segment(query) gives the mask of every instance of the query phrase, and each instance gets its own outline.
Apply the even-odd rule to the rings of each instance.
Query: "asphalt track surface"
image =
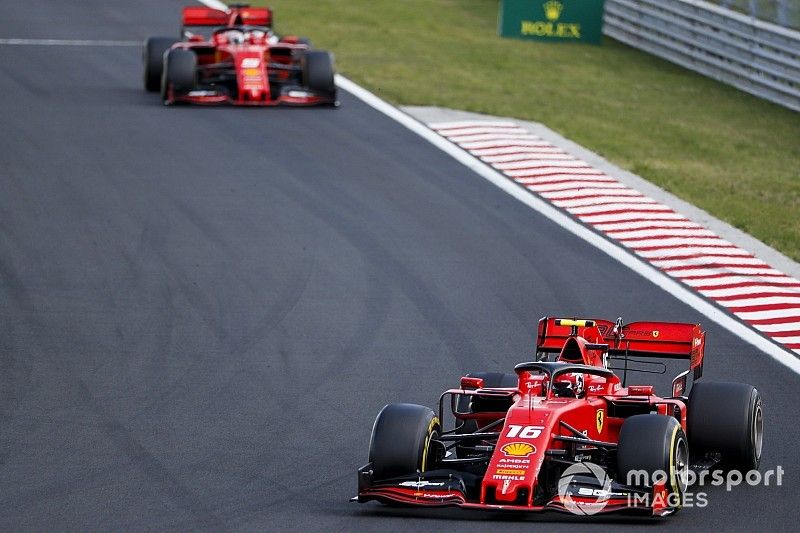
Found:
[[[0,87],[3,127],[0,136],[0,530],[445,530],[571,530],[584,523],[596,529],[656,527],[660,530],[793,530],[798,503],[798,377],[708,321],[706,378],[749,381],[761,390],[766,405],[764,469],[784,466],[783,487],[710,488],[708,508],[685,510],[664,522],[609,518],[588,520],[553,514],[525,517],[458,511],[418,511],[348,503],[355,490],[355,469],[365,462],[373,416],[387,402],[404,401],[433,405],[441,389],[454,385],[462,372],[508,368],[532,355],[535,320],[544,313],[701,322],[693,310],[489,184],[402,127],[345,93],[339,109],[164,108],[141,89],[138,47],[0,46]],[[174,34],[180,3],[161,1],[32,1],[6,3],[0,22],[0,37],[139,40],[150,34]]]

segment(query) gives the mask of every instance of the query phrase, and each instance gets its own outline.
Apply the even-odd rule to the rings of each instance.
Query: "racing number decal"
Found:
[[[596,415],[596,419],[597,429],[598,433],[601,433],[603,428],[604,422],[604,410],[602,409],[598,409]]]
[[[506,435],[507,438],[511,438],[534,439],[539,437],[544,428],[541,426],[531,426],[509,425],[509,429]]]

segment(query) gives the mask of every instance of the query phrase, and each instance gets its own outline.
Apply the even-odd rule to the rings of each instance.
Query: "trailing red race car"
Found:
[[[272,13],[270,9],[250,7],[246,4],[233,4],[225,11],[199,6],[184,7],[182,17],[182,40],[166,37],[153,37],[146,40],[143,51],[144,73],[144,84],[147,91],[160,91],[163,104],[168,105],[179,102],[203,104],[231,103],[237,105],[271,106],[280,104],[301,105],[337,104],[337,94],[334,79],[334,63],[332,54],[326,51],[312,49],[306,39],[295,37],[279,37],[272,31]]]
[[[763,412],[759,392],[748,384],[699,381],[703,367],[705,332],[696,324],[660,322],[634,322],[542,318],[539,323],[537,345],[539,360],[516,365],[515,374],[479,373],[461,377],[460,388],[447,390],[440,396],[438,411],[414,404],[389,404],[379,412],[373,428],[369,451],[369,463],[358,470],[358,502],[377,501],[424,506],[450,506],[494,510],[537,511],[553,510],[586,514],[625,511],[665,517],[684,505],[689,469],[734,468],[744,471],[758,468],[762,452]],[[670,398],[656,396],[651,385],[625,385],[628,372],[656,364],[665,371],[667,366],[650,358],[688,359],[690,368],[674,378]],[[686,396],[689,373],[693,373],[691,391]],[[454,427],[444,429],[445,413]],[[548,354],[557,354],[556,361],[548,361]],[[625,370],[622,380],[614,371]]]

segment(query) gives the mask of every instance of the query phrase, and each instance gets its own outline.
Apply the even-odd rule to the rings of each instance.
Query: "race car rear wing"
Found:
[[[705,338],[705,333],[699,324],[666,322],[651,322],[645,321],[623,324],[621,317],[615,322],[600,319],[594,320],[565,319],[552,317],[543,317],[538,323],[537,351],[547,353],[559,353],[569,336],[581,336],[592,345],[605,348],[610,355],[619,355],[650,358],[684,359],[690,361],[690,369],[694,371],[694,379],[699,378],[702,374]]]
[[[183,8],[182,17],[182,26],[185,28],[195,26],[214,27],[231,25],[232,24],[239,24],[272,27],[272,11],[268,8],[245,7],[243,5],[236,7],[232,6],[227,11],[223,11],[207,7],[199,6],[188,6]]]

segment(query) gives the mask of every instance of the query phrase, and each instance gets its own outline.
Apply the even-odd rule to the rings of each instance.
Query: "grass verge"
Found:
[[[800,260],[800,114],[764,101],[606,38],[602,46],[538,43],[496,37],[497,0],[270,0],[278,32],[308,35],[317,47],[335,51],[339,71],[392,103],[404,105],[435,105],[541,122],[560,133],[752,235],[796,260]]]

